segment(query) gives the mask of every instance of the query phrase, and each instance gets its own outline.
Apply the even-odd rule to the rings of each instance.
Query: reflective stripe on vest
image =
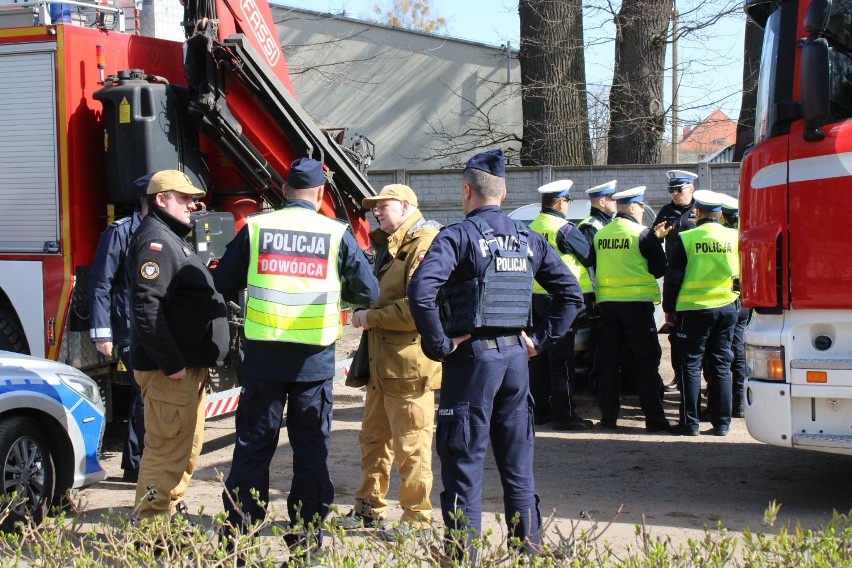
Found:
[[[557,253],[571,272],[577,279],[583,293],[589,293],[593,291],[591,279],[587,270],[572,253],[562,253],[559,249],[556,243],[556,236],[560,228],[564,226],[567,221],[563,218],[547,213],[540,213],[529,225],[530,229],[542,235]],[[539,285],[537,281],[533,282],[533,293],[540,294],[547,294],[547,292]]]
[[[591,215],[589,215],[580,222],[577,226],[579,228],[584,226],[589,225],[596,229],[596,231],[601,229],[604,225],[601,220]]]
[[[734,289],[734,279],[739,273],[738,248],[738,232],[714,222],[707,222],[679,234],[687,254],[687,264],[676,305],[676,311],[684,311],[706,309],[724,306],[734,301],[738,296]]]
[[[598,302],[611,301],[650,301],[656,303],[660,303],[660,291],[657,281],[648,270],[648,262],[639,249],[639,238],[645,227],[628,219],[616,218],[596,233],[594,243],[596,254],[596,278],[597,282],[596,295]]]
[[[252,340],[279,341],[315,345],[330,345],[341,336],[340,313],[341,290],[338,269],[339,249],[347,225],[300,207],[292,207],[252,217],[248,220],[251,248],[248,275],[248,296],[245,321],[245,336]]]

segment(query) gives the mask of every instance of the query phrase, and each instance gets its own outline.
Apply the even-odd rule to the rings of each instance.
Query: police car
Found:
[[[14,500],[8,515],[0,524],[2,530],[12,529],[15,523],[30,518],[38,524],[52,506],[59,504],[67,490],[80,488],[104,479],[107,473],[100,465],[98,458],[105,425],[105,408],[97,384],[77,369],[57,362],[0,350],[0,468],[2,472],[2,495],[9,499],[15,492],[19,498]]]

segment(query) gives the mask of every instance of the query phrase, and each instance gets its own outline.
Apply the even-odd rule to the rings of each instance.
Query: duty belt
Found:
[[[483,350],[498,349],[498,338],[477,338],[475,337],[471,340],[479,342]],[[505,346],[520,345],[520,339],[517,333],[512,335],[498,336],[503,338]]]

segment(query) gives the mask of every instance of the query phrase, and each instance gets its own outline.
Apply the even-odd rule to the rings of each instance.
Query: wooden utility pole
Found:
[[[678,153],[679,148],[678,143],[679,128],[678,119],[678,55],[677,48],[678,40],[677,36],[678,28],[678,12],[676,6],[676,2],[673,0],[672,21],[672,83],[671,87],[672,91],[671,134],[671,164],[677,164],[679,160]]]

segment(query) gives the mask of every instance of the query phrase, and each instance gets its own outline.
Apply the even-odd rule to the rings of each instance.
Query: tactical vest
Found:
[[[676,311],[698,310],[724,306],[736,300],[738,295],[734,290],[734,283],[739,274],[738,245],[738,231],[722,226],[718,223],[708,222],[679,234],[687,254],[687,264],[676,305]]]
[[[592,282],[587,270],[572,253],[562,253],[559,249],[556,242],[556,237],[560,228],[564,226],[567,221],[563,218],[551,214],[541,213],[529,225],[530,229],[542,235],[557,253],[571,272],[577,279],[583,293],[589,293],[593,291]],[[547,294],[547,292],[539,285],[537,281],[533,282],[533,293],[540,294]]]
[[[248,218],[251,247],[247,282],[248,294],[245,322],[245,335],[250,340],[279,341],[324,346],[332,344],[341,334],[340,315],[341,289],[338,271],[338,256],[346,225],[300,207],[292,207]]]
[[[438,300],[442,325],[446,334],[452,338],[482,328],[500,328],[519,330],[531,325],[531,304],[533,280],[533,273],[529,255],[528,228],[519,222],[515,222],[520,246],[518,251],[510,251],[500,248],[493,231],[486,221],[474,215],[462,221],[472,223],[485,240],[492,257],[483,274],[470,280],[442,288]]]
[[[645,227],[628,219],[616,218],[596,233],[594,243],[596,254],[596,278],[597,282],[596,295],[598,302],[613,301],[649,301],[655,303],[660,303],[660,291],[657,281],[649,271],[647,259],[639,251],[639,238]]]

